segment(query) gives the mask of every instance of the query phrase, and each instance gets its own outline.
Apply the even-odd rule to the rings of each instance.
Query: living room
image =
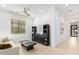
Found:
[[[38,28],[38,32],[39,34],[41,30],[42,32],[42,30],[41,28],[39,32],[39,29],[39,28],[45,24],[48,24],[50,27],[50,31],[49,29],[50,33],[49,32],[50,36],[50,42],[49,40],[50,45],[48,46],[53,47],[54,47],[60,43],[62,40],[63,42],[63,38],[59,39],[61,37],[60,34],[60,23],[59,19],[62,21],[64,21],[64,18],[60,16],[60,15],[54,6],[55,5],[50,4],[52,5],[47,4],[43,5],[43,4],[34,5],[30,4],[23,4],[25,5],[17,4],[19,5],[15,4],[1,4],[0,7],[0,17],[1,15],[0,19],[3,19],[1,20],[0,21],[0,25],[1,23],[0,28],[0,41],[2,45],[3,43],[1,42],[5,41],[9,40],[8,39],[14,43],[16,47],[16,45],[20,42],[18,41],[28,40],[32,41],[32,26],[37,26]],[[38,10],[35,10],[36,9]],[[23,30],[25,31],[22,31]]]
[[[0,20],[1,18],[0,22],[1,26],[0,24],[0,46],[1,44],[0,49],[1,49],[0,52],[1,55],[43,55],[41,54],[45,55],[60,54],[77,54],[79,53],[78,50],[79,47],[78,46],[79,41],[74,39],[78,39],[78,32],[76,31],[78,31],[77,27],[79,27],[75,24],[78,24],[78,19],[79,18],[75,17],[79,15],[75,14],[76,13],[78,12],[77,8],[78,8],[78,5],[75,5],[71,4],[73,5],[57,4],[1,4],[0,7]],[[72,15],[72,11],[73,13],[74,15]],[[70,25],[74,25],[74,27],[72,26]],[[73,7],[76,6],[77,6],[77,7]],[[74,30],[72,29],[75,28]],[[75,30],[75,34],[74,32]],[[72,51],[71,49],[72,47]],[[74,20],[75,19],[77,20]]]

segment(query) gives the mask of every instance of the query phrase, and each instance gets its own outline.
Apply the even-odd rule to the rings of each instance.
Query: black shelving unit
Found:
[[[50,45],[50,26],[48,24],[44,24],[46,25],[43,25],[43,34],[36,34],[36,33],[38,29],[37,30],[36,26],[33,26],[32,29],[32,40],[41,44],[48,46]]]
[[[35,37],[37,30],[36,26],[33,26],[32,29],[32,40],[35,41],[36,41]]]
[[[46,36],[43,41],[44,45],[48,45],[46,46],[50,45],[50,29],[48,24],[44,25],[43,26],[43,34],[46,35]]]

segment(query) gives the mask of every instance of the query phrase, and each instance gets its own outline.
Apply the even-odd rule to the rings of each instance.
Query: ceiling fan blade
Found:
[[[26,11],[26,9],[25,7],[23,12],[27,15],[30,16],[27,12],[29,9]]]
[[[27,12],[23,12],[27,15],[30,16]]]

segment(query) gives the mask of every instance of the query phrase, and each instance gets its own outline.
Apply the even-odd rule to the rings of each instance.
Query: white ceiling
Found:
[[[53,6],[49,4],[50,5],[46,4],[45,5],[43,4],[8,4],[4,7],[1,5],[0,4],[0,8],[3,8],[7,10],[11,11],[22,14],[23,12],[21,12],[25,9],[23,8],[29,8],[31,10],[27,12],[31,13],[29,14],[37,15],[41,15],[43,13],[49,12],[47,11],[51,9],[50,8]],[[23,15],[24,15],[25,14],[23,14]]]
[[[27,4],[29,5],[25,4],[27,5],[21,4],[23,5],[17,5],[18,7],[25,8],[30,8],[31,9],[31,13],[37,15],[42,15],[40,14],[45,13],[49,11],[52,6],[53,5],[47,4]]]
[[[16,12],[21,11],[23,11],[23,8],[30,8],[31,10],[32,15],[33,14],[40,15],[43,13],[45,13],[49,11],[52,6],[56,6],[55,7],[61,15],[65,17],[65,19],[74,19],[79,18],[79,5],[77,4],[71,4],[70,6],[70,4],[67,6],[66,6],[63,4],[53,4],[55,5],[51,4],[9,4],[4,7],[1,6],[3,5],[0,5],[0,7],[4,8],[4,9],[8,9],[8,10]]]
[[[65,4],[61,4],[59,5],[55,5],[56,9],[60,12],[59,13],[65,17],[65,19],[71,20],[74,19],[79,18],[79,4],[70,4],[67,6],[63,5]]]

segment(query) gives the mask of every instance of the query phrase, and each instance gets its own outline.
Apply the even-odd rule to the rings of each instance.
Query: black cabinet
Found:
[[[43,44],[47,46],[50,45],[50,26],[48,24],[44,24],[46,25],[43,25],[43,34],[36,34],[37,32],[37,30],[40,30],[36,28],[38,27],[34,26],[32,28],[32,40],[39,43]]]
[[[35,40],[36,42],[35,37],[37,30],[36,26],[33,26],[32,29],[32,39],[34,42]]]
[[[43,35],[46,36],[44,39],[43,41],[45,42],[43,42],[45,46],[46,45],[50,45],[50,28],[48,24],[44,25],[43,26]]]

